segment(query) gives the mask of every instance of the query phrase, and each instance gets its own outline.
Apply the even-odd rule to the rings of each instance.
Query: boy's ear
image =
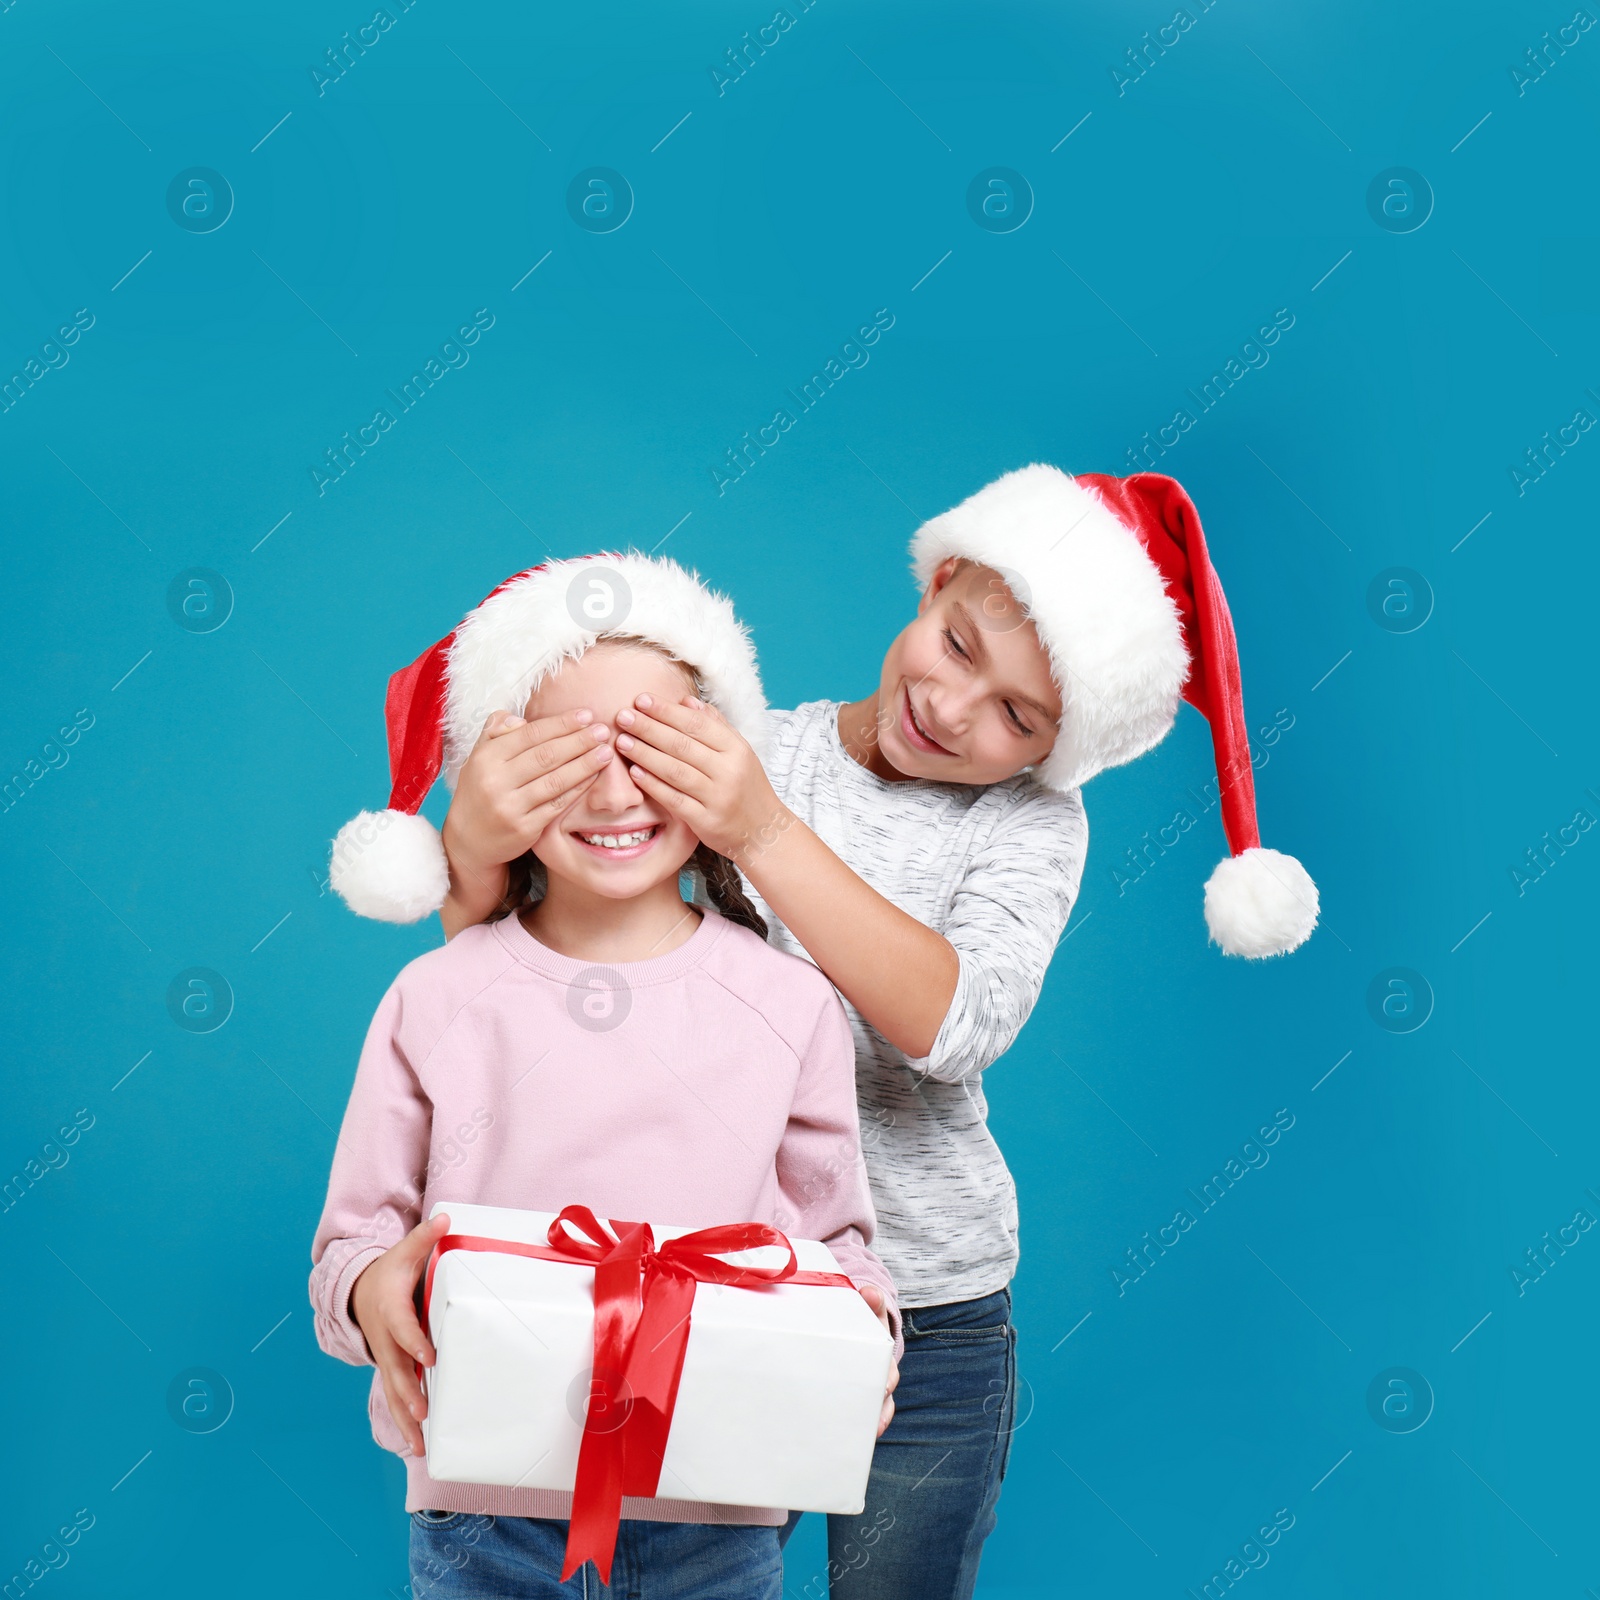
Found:
[[[961,557],[949,556],[934,571],[919,602],[918,615],[923,615],[933,601],[951,579],[961,564]]]

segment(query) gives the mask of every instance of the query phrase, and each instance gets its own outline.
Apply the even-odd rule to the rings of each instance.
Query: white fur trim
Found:
[[[1007,474],[919,529],[913,540],[914,572],[924,587],[940,562],[953,555],[1018,574],[1030,593],[1021,596],[1051,658],[1052,672],[1064,702],[1063,728],[1055,746],[1036,774],[1046,785],[1063,790],[1078,787],[1105,768],[1130,761],[1156,745],[1172,727],[1189,666],[1177,610],[1139,538],[1105,504],[1100,495],[1052,465],[1033,464]]]
[[[629,553],[553,562],[521,579],[477,608],[459,626],[449,659],[444,735],[445,777],[451,788],[487,717],[498,710],[521,715],[533,690],[565,659],[575,659],[608,633],[636,635],[657,644],[698,672],[706,698],[741,735],[762,751],[766,738],[766,705],[752,643],[729,602],[672,560]],[[599,630],[583,627],[568,608],[569,587],[588,569],[610,569],[621,574],[631,590],[627,612]]]
[[[1272,849],[1256,847],[1221,862],[1205,886],[1205,917],[1211,937],[1226,954],[1258,958],[1286,954],[1303,944],[1316,926],[1320,909],[1317,887],[1298,859]]]
[[[364,811],[342,828],[334,840],[328,880],[353,911],[362,916],[395,923],[413,923],[442,907],[450,886],[448,864],[439,832],[425,818],[390,809],[375,813]]]

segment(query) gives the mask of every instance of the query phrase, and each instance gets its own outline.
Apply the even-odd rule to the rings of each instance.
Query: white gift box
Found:
[[[894,1345],[855,1289],[781,1284],[756,1291],[700,1282],[696,1288],[681,1379],[657,1491],[657,1496],[711,1503],[855,1514],[861,1510]],[[428,1373],[427,1470],[435,1480],[572,1491],[591,1384],[594,1268],[496,1253],[454,1250],[439,1257],[428,1314],[438,1361]],[[554,1213],[440,1202],[429,1213],[448,1212],[452,1233],[544,1245]],[[831,1250],[818,1241],[792,1239],[799,1271],[839,1272]],[[782,1258],[771,1248],[725,1256],[736,1264],[767,1265]],[[694,1230],[651,1224],[657,1244]]]

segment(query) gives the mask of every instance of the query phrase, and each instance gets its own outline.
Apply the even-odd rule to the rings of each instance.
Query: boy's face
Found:
[[[552,878],[568,879],[607,899],[632,899],[675,876],[699,843],[687,825],[669,815],[634,784],[623,760],[613,759],[534,843],[533,850]],[[694,690],[686,672],[654,649],[602,640],[575,661],[567,660],[538,687],[523,714],[530,720],[581,708],[591,709],[597,722],[614,728],[616,711],[631,708],[636,696],[647,693],[671,705]]]
[[[919,605],[918,617],[894,640],[885,657],[878,693],[877,754],[899,776],[983,786],[1001,781],[1044,759],[1056,743],[1063,706],[1043,644],[1002,578],[993,569],[950,558],[936,570]]]

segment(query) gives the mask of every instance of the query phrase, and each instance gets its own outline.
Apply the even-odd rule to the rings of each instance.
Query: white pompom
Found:
[[[394,923],[412,923],[441,908],[449,890],[448,863],[439,832],[424,818],[391,809],[375,813],[364,811],[342,828],[334,840],[329,877],[330,885],[358,915]]]
[[[1315,884],[1298,859],[1271,849],[1256,847],[1221,862],[1205,886],[1205,917],[1212,940],[1227,954],[1258,958],[1286,954],[1304,943],[1317,924],[1320,898]]]

